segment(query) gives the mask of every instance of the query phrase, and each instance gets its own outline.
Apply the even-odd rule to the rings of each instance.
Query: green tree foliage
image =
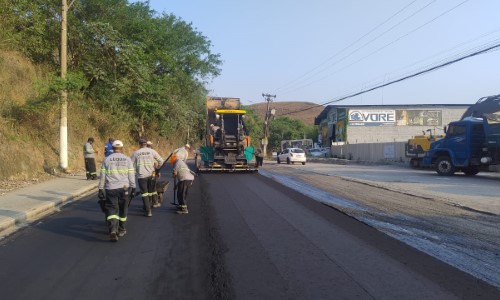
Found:
[[[140,135],[153,131],[165,136],[184,139],[190,129],[193,136],[200,136],[194,131],[202,129],[206,93],[205,84],[220,74],[220,55],[211,52],[211,42],[190,24],[171,14],[158,14],[150,8],[148,2],[130,3],[126,0],[75,0],[68,13],[68,66],[70,73],[78,75],[68,77],[68,82],[54,82],[50,91],[58,88],[71,87],[70,93],[81,93],[89,106],[95,107],[109,114],[109,118],[125,123],[135,134]],[[59,67],[61,0],[18,0],[12,1],[0,0],[1,7],[7,12],[8,17],[2,23],[2,28],[8,27],[9,32],[2,35],[12,37],[17,47],[35,62],[49,66],[57,76]]]
[[[280,117],[273,120],[270,125],[269,140],[269,149],[275,150],[280,149],[282,140],[304,139],[305,138],[310,139],[317,140],[317,129],[313,126],[307,126],[302,122],[298,120],[287,117]]]
[[[246,110],[247,113],[245,117],[245,126],[247,130],[248,134],[251,138],[251,145],[258,148],[261,144],[261,140],[264,136],[263,131],[264,125],[254,109],[250,107],[246,106],[242,106],[242,109]]]

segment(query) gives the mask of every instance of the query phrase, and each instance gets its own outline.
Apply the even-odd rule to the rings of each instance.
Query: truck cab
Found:
[[[480,170],[497,171],[500,163],[500,115],[496,114],[500,109],[500,94],[481,98],[473,105],[467,109],[459,121],[451,122],[445,131],[446,135],[443,139],[431,143],[429,151],[425,155],[423,159],[423,166],[434,167],[436,171],[439,175],[452,175],[457,171],[461,171],[468,175],[476,175]]]
[[[452,175],[457,171],[461,171],[468,175],[476,175],[479,171],[487,169],[487,166],[494,163],[494,159],[485,160],[486,157],[490,157],[491,150],[487,146],[487,132],[490,128],[486,119],[470,117],[450,123],[447,129],[445,138],[432,143],[429,150],[424,158],[423,164],[429,166],[433,166],[438,174],[447,176]]]

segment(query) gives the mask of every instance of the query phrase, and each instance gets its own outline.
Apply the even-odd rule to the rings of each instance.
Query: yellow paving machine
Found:
[[[244,121],[246,113],[241,107],[240,99],[228,97],[212,97],[208,96],[206,104],[206,131],[204,144],[196,154],[195,161],[198,172],[248,172],[257,171],[256,163],[251,163],[254,156],[254,148],[250,146],[250,141]]]

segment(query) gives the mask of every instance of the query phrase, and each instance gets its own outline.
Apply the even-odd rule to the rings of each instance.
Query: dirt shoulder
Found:
[[[20,179],[18,180],[0,180],[0,197],[5,195],[9,192],[20,189],[21,188],[44,182],[53,179],[57,178],[58,177],[53,175],[47,174],[42,174],[39,176],[31,178],[33,179],[25,180]]]
[[[428,191],[419,195],[415,190],[409,188],[413,183],[408,183],[408,189],[405,189],[405,183],[399,182],[393,190],[387,183],[380,184],[366,180],[360,180],[333,175],[326,175],[304,169],[278,165],[268,165],[265,170],[282,177],[274,180],[290,180],[304,183],[303,191],[307,191],[304,187],[311,186],[355,205],[327,204],[412,246],[475,276],[500,287],[500,276],[493,266],[500,265],[500,235],[497,229],[497,225],[500,220],[498,215],[470,209],[466,207],[458,206],[450,202],[448,197],[442,197],[440,193],[432,193]]]

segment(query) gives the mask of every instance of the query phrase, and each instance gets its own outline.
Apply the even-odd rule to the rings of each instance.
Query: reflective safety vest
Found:
[[[135,170],[131,159],[127,156],[121,153],[114,153],[104,159],[101,168],[101,174],[99,182],[99,189],[110,189],[129,188],[136,188],[135,174]]]

